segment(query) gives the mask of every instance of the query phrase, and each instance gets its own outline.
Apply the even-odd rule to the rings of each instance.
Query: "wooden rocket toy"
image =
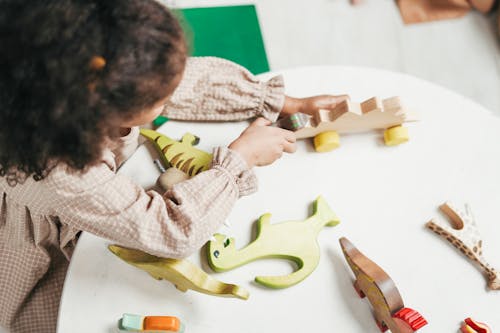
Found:
[[[384,140],[386,145],[391,146],[399,145],[409,140],[408,129],[402,126],[403,123],[417,120],[414,115],[404,108],[399,97],[394,97],[382,100],[376,97],[374,97],[361,103],[357,103],[347,100],[340,103],[332,110],[319,110],[311,116],[303,114],[295,114],[281,120],[276,124],[280,127],[295,131],[297,139],[314,137],[314,144],[316,151],[321,152],[331,151],[339,146],[339,134],[348,133],[363,132],[373,130],[384,130]]]
[[[428,323],[417,311],[405,307],[400,294],[394,283],[387,273],[375,263],[362,254],[349,240],[343,237],[339,241],[343,252],[347,262],[355,276],[354,286],[361,298],[366,297],[372,306],[376,322],[382,332],[390,329],[392,333],[411,333],[416,331]]]

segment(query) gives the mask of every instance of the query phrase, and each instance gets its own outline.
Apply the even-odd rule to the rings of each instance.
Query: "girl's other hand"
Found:
[[[246,161],[249,167],[269,165],[282,156],[283,152],[292,153],[296,151],[296,138],[294,132],[276,127],[268,126],[272,123],[264,118],[258,118],[246,129],[244,130],[238,138],[229,145],[229,148],[240,153]]]
[[[349,95],[340,95],[336,96],[332,95],[320,95],[304,98],[297,98],[285,96],[285,103],[283,108],[280,114],[281,118],[298,112],[307,114],[311,115],[315,112],[321,109],[333,110],[337,104],[345,100],[349,99]]]

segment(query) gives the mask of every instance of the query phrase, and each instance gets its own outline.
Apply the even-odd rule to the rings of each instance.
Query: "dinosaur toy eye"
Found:
[[[226,239],[224,243],[224,247],[227,247],[230,243],[230,239]]]
[[[216,252],[215,250],[213,254],[215,258],[218,258],[220,254],[220,253],[217,249]]]

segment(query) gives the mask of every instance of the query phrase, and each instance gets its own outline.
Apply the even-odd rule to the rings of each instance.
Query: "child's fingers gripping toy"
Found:
[[[132,314],[123,314],[122,318],[119,320],[118,325],[120,332],[135,332],[158,333],[184,333],[185,328],[184,325],[179,318],[172,316],[144,316]]]
[[[405,307],[399,292],[394,283],[387,273],[375,263],[362,254],[347,238],[343,237],[339,241],[346,260],[355,276],[354,288],[362,298],[366,297],[372,306],[376,322],[382,332],[390,329],[392,333],[411,333],[426,325],[427,321],[416,311]]]
[[[403,123],[417,120],[416,117],[403,107],[399,97],[394,97],[382,100],[376,97],[374,97],[361,103],[357,103],[347,100],[340,103],[332,110],[320,110],[316,112],[311,116],[303,114],[294,114],[277,122],[277,126],[295,131],[297,139],[314,137],[314,146],[316,151],[321,152],[330,151],[340,146],[339,134],[344,133],[348,133],[363,132],[378,129],[384,130],[384,140],[386,145],[391,146],[399,145],[409,140],[408,129],[402,126]]]

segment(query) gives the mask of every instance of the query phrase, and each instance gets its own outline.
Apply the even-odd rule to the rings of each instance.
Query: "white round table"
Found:
[[[406,305],[419,311],[430,322],[420,332],[456,332],[461,321],[469,316],[489,324],[494,331],[500,330],[500,291],[486,291],[486,279],[469,261],[442,239],[425,228],[424,224],[434,217],[443,218],[436,208],[448,199],[460,207],[467,202],[474,212],[484,243],[484,252],[491,265],[500,269],[500,143],[500,121],[479,105],[443,88],[410,76],[366,68],[334,67],[307,67],[282,72],[285,78],[287,94],[298,97],[326,93],[337,94],[348,93],[355,102],[378,96],[384,98],[399,95],[408,107],[419,113],[421,121],[409,125],[411,139],[409,143],[396,147],[384,147],[380,132],[341,136],[341,147],[329,153],[314,153],[310,140],[301,141],[295,154],[285,156],[271,166],[255,169],[259,180],[259,192],[238,201],[228,219],[231,226],[219,231],[236,238],[238,248],[251,241],[254,222],[262,213],[273,213],[272,223],[305,219],[311,212],[311,203],[321,193],[342,221],[339,226],[322,230],[319,236],[321,259],[315,271],[301,283],[288,289],[272,290],[256,285],[252,279],[257,275],[276,275],[290,273],[294,268],[290,263],[278,260],[257,261],[225,273],[214,273],[206,266],[205,251],[189,258],[217,279],[242,286],[250,292],[249,300],[214,297],[192,291],[182,293],[167,281],[156,281],[147,274],[123,262],[107,250],[108,241],[86,233],[81,236],[69,269],[61,302],[58,333],[99,332],[117,332],[117,322],[123,313],[177,316],[183,320],[189,333],[236,332],[242,333],[287,332],[379,332],[366,299],[360,299],[352,287],[353,276],[344,259],[338,241],[344,235],[366,255],[382,267],[396,283]],[[248,123],[201,123],[169,122],[159,130],[177,139],[187,130],[201,137],[200,148],[207,150],[220,145],[228,145]],[[148,189],[159,175],[148,150],[142,145],[120,171],[128,175]]]

